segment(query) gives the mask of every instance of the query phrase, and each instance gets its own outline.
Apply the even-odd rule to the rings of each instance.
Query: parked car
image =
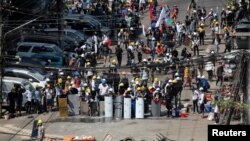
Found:
[[[33,93],[35,90],[35,88],[33,86],[28,80],[20,78],[13,77],[9,77],[5,76],[2,81],[3,82],[2,87],[3,85],[2,89],[3,87],[2,94],[2,98],[3,102],[2,104],[3,108],[8,108],[8,102],[9,104],[7,97],[8,99],[8,94],[11,90],[13,88],[14,84],[18,84],[22,86],[20,87],[25,90],[28,90]],[[26,107],[27,102],[27,98],[25,94],[23,94],[23,96],[22,107]]]
[[[41,54],[32,55],[31,58],[34,58],[42,60],[47,62],[47,66],[56,67],[61,67],[66,65],[67,63],[66,56],[62,54],[54,53],[49,53],[51,54],[45,53],[39,53]]]
[[[94,32],[98,32],[100,35],[104,33],[105,33],[110,36],[111,32],[110,28],[103,26],[102,25],[99,21],[93,18],[92,19],[90,15],[83,15],[85,16],[78,14],[69,14],[71,15],[66,15],[64,16],[64,20],[66,21],[68,26],[69,26],[73,29],[82,31],[86,34],[90,36],[92,36]]]
[[[67,29],[67,28],[63,30],[64,35],[69,36],[76,40],[81,44],[85,42],[87,38],[87,35],[86,35],[82,32],[72,29]],[[42,31],[48,33],[58,34],[58,28],[47,28]]]
[[[19,55],[21,57],[30,57],[34,55],[34,54],[47,53],[58,53],[63,54],[63,50],[59,48],[59,47],[54,44],[43,43],[29,42],[19,42],[17,46],[17,55]]]
[[[34,87],[38,86],[39,87],[45,87],[45,86],[47,82],[48,80],[49,82],[49,78],[46,78],[46,76],[41,74],[35,70],[24,68],[10,67],[6,67],[8,68],[4,68],[4,76],[14,77],[21,78],[25,79],[31,82]]]

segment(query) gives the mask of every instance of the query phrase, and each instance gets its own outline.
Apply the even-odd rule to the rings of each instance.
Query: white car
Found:
[[[28,90],[33,93],[35,90],[35,89],[29,81],[21,78],[11,77],[3,77],[2,83],[3,81],[2,89],[3,87],[2,92],[2,97],[3,101],[2,106],[7,108],[8,106],[8,101],[7,96],[8,98],[8,93],[11,92],[12,87],[13,89],[14,84],[17,84],[21,86],[21,89],[25,89],[26,91]],[[27,102],[28,101],[26,96],[24,92],[23,94],[22,107],[25,107]]]
[[[14,68],[5,68],[4,71],[4,76],[14,77],[26,79],[26,80],[30,81],[34,88],[35,87],[40,87],[44,88],[46,84],[49,79],[45,76],[34,70],[27,69],[23,68],[16,68],[12,67]]]

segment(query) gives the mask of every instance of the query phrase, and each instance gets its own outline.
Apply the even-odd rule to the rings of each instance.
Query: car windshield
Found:
[[[30,82],[26,81],[23,83],[23,84],[26,90],[30,90],[31,92],[35,90],[33,86],[32,86]]]
[[[40,81],[41,81],[45,80],[45,76],[41,75],[38,71],[32,70],[31,72],[33,76],[34,74],[35,79],[36,78]]]
[[[63,50],[57,46],[55,47],[54,48],[57,54],[58,53],[63,53]]]

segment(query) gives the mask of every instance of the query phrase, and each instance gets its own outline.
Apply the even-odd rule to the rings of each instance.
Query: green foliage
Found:
[[[245,109],[249,108],[247,104],[245,103],[243,103],[239,101],[233,101],[233,99],[226,99],[226,100],[221,98],[220,99],[214,102],[213,105],[216,105],[217,104],[221,112],[222,108],[223,109],[233,108],[242,110]]]

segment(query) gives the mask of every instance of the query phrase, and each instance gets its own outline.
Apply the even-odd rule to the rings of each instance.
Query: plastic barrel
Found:
[[[68,94],[68,106],[69,114],[72,116],[79,115],[80,113],[80,99],[78,95],[74,94],[70,94],[69,96]]]
[[[104,101],[99,101],[99,116],[104,116],[105,111],[104,106]]]
[[[144,99],[142,98],[137,98],[136,101],[136,113],[135,118],[144,118]]]
[[[105,117],[110,117],[108,118],[113,117],[113,98],[110,96],[105,96],[104,101],[104,107],[105,113]]]
[[[160,102],[155,102],[153,99],[151,102],[151,115],[154,117],[160,117],[161,113],[161,107]]]
[[[118,119],[122,118],[123,112],[123,97],[121,96],[116,96],[115,100],[114,101],[114,107],[115,109],[114,110],[115,114],[115,118],[119,118]]]
[[[124,119],[131,119],[131,98],[124,98]]]

